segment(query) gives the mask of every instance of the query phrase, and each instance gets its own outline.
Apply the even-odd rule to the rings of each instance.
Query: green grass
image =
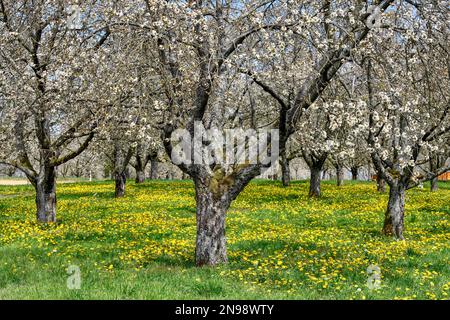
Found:
[[[227,229],[229,264],[213,268],[196,268],[194,264],[195,224],[195,207],[193,186],[191,181],[161,181],[137,185],[129,181],[126,198],[117,200],[113,199],[114,187],[112,181],[84,182],[58,185],[58,224],[40,225],[34,222],[34,194],[31,186],[0,186],[0,299],[391,299],[396,298],[419,299],[447,299],[450,285],[449,259],[450,247],[450,184],[441,182],[438,193],[430,193],[427,186],[409,191],[407,195],[405,243],[396,241],[380,234],[388,194],[377,194],[373,182],[347,182],[339,189],[331,180],[323,183],[323,198],[311,201],[307,196],[308,183],[302,181],[294,182],[290,188],[284,188],[277,182],[258,180],[252,183],[234,203],[227,216]],[[67,289],[67,267],[77,265],[81,271],[81,290]],[[381,287],[375,290],[367,288],[367,269],[371,264],[381,268]]]

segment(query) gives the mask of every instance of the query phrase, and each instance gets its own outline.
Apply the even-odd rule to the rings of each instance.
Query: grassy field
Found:
[[[274,182],[258,181],[252,183],[234,203],[227,217],[227,228],[229,264],[215,269],[207,268],[198,269],[194,267],[195,217],[194,189],[190,181],[154,181],[139,185],[129,182],[126,199],[113,200],[113,182],[91,182],[58,185],[58,224],[45,226],[35,223],[33,190],[31,186],[0,186],[0,299],[394,299],[448,299],[450,284],[449,258],[450,248],[450,184],[441,183],[438,193],[430,193],[427,188],[410,190],[407,194],[405,241],[395,241],[380,235],[387,195],[377,194],[373,182],[350,183],[340,188],[327,181],[323,185],[323,197],[317,201],[307,199],[307,182],[297,182],[287,189]],[[67,289],[67,268],[74,265],[81,269],[81,290]],[[381,287],[369,290],[367,268],[372,265],[381,270]]]

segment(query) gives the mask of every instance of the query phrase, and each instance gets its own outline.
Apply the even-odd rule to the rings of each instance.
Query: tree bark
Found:
[[[280,162],[282,173],[282,183],[284,187],[288,187],[290,184],[290,165],[289,161],[286,156],[287,155],[282,155]]]
[[[36,194],[37,220],[39,222],[45,223],[56,222],[56,201],[57,203],[56,194],[56,171],[55,167],[49,166],[51,167],[44,167],[40,175],[36,179],[34,183]]]
[[[126,173],[124,172],[116,172],[115,175],[115,198],[120,198],[125,196],[126,180]]]
[[[9,177],[13,177],[16,171],[17,170],[13,167],[9,167],[8,169],[7,167],[7,176]]]
[[[224,196],[220,198],[212,192],[208,186],[201,181],[204,179],[195,179],[197,214],[197,228],[196,251],[196,266],[213,266],[227,262],[226,238],[225,233],[225,228],[226,212],[230,206],[231,200]]]
[[[435,192],[439,189],[438,184],[438,179],[436,176],[435,178],[431,180],[431,186],[430,190],[431,192]]]
[[[439,167],[441,165],[439,156],[435,156],[431,155],[429,163],[431,172],[435,172]],[[436,177],[429,182],[431,183],[430,190],[432,192],[436,192],[438,189],[438,177]]]
[[[344,178],[344,171],[342,166],[340,165],[336,165],[336,176],[337,186],[342,186]]]
[[[358,180],[358,171],[359,171],[358,167],[354,166],[355,167],[351,167],[352,179],[353,180],[355,181]]]
[[[320,197],[321,193],[321,168],[314,166],[310,168],[311,173],[310,176],[310,180],[309,197]]]
[[[134,153],[134,148],[122,145],[125,141],[116,140],[115,142],[113,160],[113,178],[115,181],[115,198],[120,198],[125,196],[126,184],[127,181],[130,177],[129,170],[128,166],[132,157]]]
[[[124,172],[125,174],[126,179],[131,179],[132,175],[130,170],[129,167],[126,167]],[[128,166],[128,163],[127,164]]]
[[[393,236],[398,239],[404,240],[403,234],[404,224],[405,192],[406,188],[400,184],[396,185],[390,186],[389,198],[387,210],[386,209],[384,224],[382,232],[383,234]]]
[[[145,181],[145,171],[140,169],[136,169],[136,178],[135,182],[138,184],[144,183]]]
[[[138,144],[137,149],[137,151],[135,157],[135,162],[131,164],[134,168],[136,172],[136,178],[135,180],[136,184],[144,183],[146,178],[145,171],[148,163],[150,159],[150,157],[146,152],[145,146],[141,145],[143,144]]]
[[[151,161],[151,166],[150,179],[154,180],[158,179],[158,162],[156,158],[152,158]]]
[[[384,179],[382,178],[381,178],[380,174],[377,174],[377,191],[381,193],[385,193],[386,191],[386,183]]]

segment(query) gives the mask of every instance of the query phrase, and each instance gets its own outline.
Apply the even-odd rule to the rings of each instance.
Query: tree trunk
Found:
[[[433,154],[430,158],[429,164],[430,168],[430,172],[435,172],[441,164],[440,157],[438,156],[433,156]],[[431,185],[430,191],[432,192],[436,192],[438,189],[438,178],[436,177],[430,181]]]
[[[377,177],[377,191],[381,193],[385,193],[386,191],[386,184],[385,180],[381,178],[380,174],[378,174]]]
[[[431,180],[431,187],[430,191],[432,192],[436,192],[438,189],[438,179],[437,177]]]
[[[154,180],[158,179],[158,163],[157,159],[152,158],[151,161],[151,168],[150,179]]]
[[[287,155],[283,155],[280,160],[280,162],[282,173],[282,182],[283,186],[288,187],[290,184],[290,165],[289,161],[286,156]]]
[[[136,169],[136,178],[135,182],[138,184],[144,183],[145,181],[145,171],[141,169]]]
[[[17,170],[13,167],[9,167],[11,168],[8,168],[7,173],[8,177],[13,177],[16,171]]]
[[[115,198],[120,198],[125,196],[126,178],[126,174],[125,172],[117,173],[119,172],[115,173]]]
[[[310,180],[309,197],[320,197],[321,193],[321,187],[320,189],[321,179],[321,168],[313,166],[310,170],[311,172],[310,176]]]
[[[225,226],[226,212],[230,205],[231,201],[225,197],[218,198],[205,184],[200,181],[204,179],[195,179],[197,214],[197,228],[196,251],[196,266],[213,266],[227,262],[227,256],[225,230]]]
[[[124,171],[126,179],[131,179],[132,175],[130,170],[129,167],[126,167],[125,172]]]
[[[55,167],[45,167],[42,172],[36,179],[35,183],[36,197],[37,217],[37,221],[44,223],[56,222],[56,172]]]
[[[352,176],[352,180],[358,180],[358,167],[352,167],[351,170]]]
[[[337,165],[336,168],[336,174],[337,186],[342,186],[344,178],[344,171],[342,166],[341,165]]]
[[[401,185],[390,186],[388,206],[385,215],[385,219],[383,228],[382,232],[386,235],[392,235],[398,239],[404,240],[403,234],[404,224],[405,191],[407,189]]]

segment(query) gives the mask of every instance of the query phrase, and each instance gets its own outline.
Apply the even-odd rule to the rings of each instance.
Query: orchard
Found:
[[[136,1],[0,0],[0,298],[151,299],[183,299],[183,292],[191,299],[402,299],[448,299],[449,212],[450,116],[449,14],[447,1],[393,0],[362,1],[324,0]],[[68,268],[80,277],[70,278],[77,288],[57,289]]]

